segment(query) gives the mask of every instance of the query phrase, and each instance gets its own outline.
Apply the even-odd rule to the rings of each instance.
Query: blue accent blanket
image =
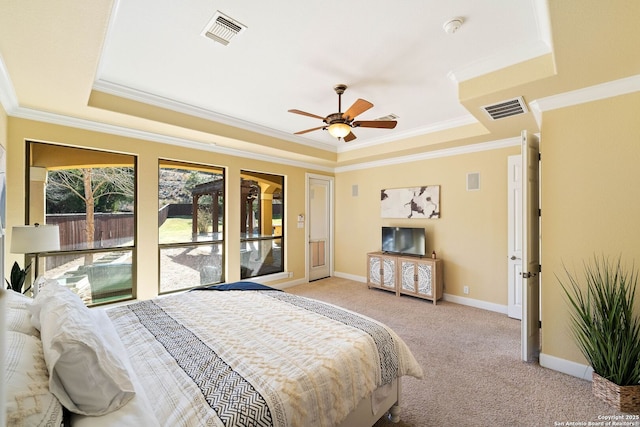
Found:
[[[213,290],[217,291],[238,290],[257,290],[280,291],[280,290],[259,283],[247,281],[238,281],[240,282],[226,283],[228,284],[213,285],[205,286],[192,289],[193,291],[198,290]]]

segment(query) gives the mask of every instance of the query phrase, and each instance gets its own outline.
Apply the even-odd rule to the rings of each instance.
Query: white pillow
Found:
[[[6,382],[6,407],[7,425],[24,426],[60,426],[63,418],[63,408],[59,401],[48,389],[49,374],[45,362],[41,342],[36,337],[13,331],[6,331],[6,344],[4,378]]]
[[[31,306],[33,324],[39,326],[43,345],[44,355],[50,375],[49,388],[65,407],[75,413],[87,415],[102,415],[117,410],[133,398],[135,392],[126,367],[120,355],[112,349],[102,335],[100,323],[104,318],[88,309],[77,295],[65,287],[53,282],[41,289]]]
[[[49,284],[55,283],[59,282],[55,279],[48,279],[43,276],[39,276],[35,281],[33,285],[32,286],[32,293],[34,298],[35,298],[40,290]]]
[[[25,334],[32,335],[39,338],[39,331],[31,325],[31,314],[28,308],[32,304],[32,299],[21,294],[7,289],[4,294],[7,296],[6,313],[7,330],[11,331],[20,332]]]
[[[39,338],[39,332],[36,328],[32,326],[31,321],[31,315],[27,308],[23,309],[7,307],[7,315],[6,319],[7,323],[7,330],[21,333],[34,336]]]
[[[142,384],[131,366],[130,358],[126,357],[122,358],[130,374],[131,379],[136,391],[135,395],[128,403],[118,410],[99,417],[73,414],[71,418],[71,425],[75,427],[118,426],[119,427],[160,427],[162,424],[157,419]],[[103,327],[103,334],[106,340],[113,349],[119,353],[126,354],[126,349],[107,313],[101,309],[93,309],[91,313],[103,318],[100,322]]]
[[[7,307],[12,308],[18,308],[25,309],[32,304],[33,300],[29,297],[21,293],[10,290],[6,290],[5,294],[7,298]]]

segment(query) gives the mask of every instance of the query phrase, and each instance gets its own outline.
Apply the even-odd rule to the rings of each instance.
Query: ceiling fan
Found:
[[[320,116],[295,109],[288,110],[288,112],[307,116],[320,119],[325,123],[325,125],[297,132],[294,134],[302,134],[317,130],[328,130],[331,135],[338,139],[343,138],[345,142],[353,141],[356,137],[351,130],[358,127],[394,129],[398,122],[394,120],[384,120],[354,121],[355,117],[367,110],[373,107],[373,104],[363,99],[357,99],[352,106],[348,108],[345,112],[341,112],[341,97],[347,87],[345,84],[337,84],[333,87],[338,96],[338,112],[330,114],[324,118]]]

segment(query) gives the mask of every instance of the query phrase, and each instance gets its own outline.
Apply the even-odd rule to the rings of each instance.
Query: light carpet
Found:
[[[355,311],[385,323],[397,332],[406,342],[423,368],[426,377],[421,381],[408,376],[402,379],[401,422],[395,425],[382,418],[374,427],[479,426],[532,426],[607,425],[605,417],[618,416],[617,422],[625,422],[629,415],[619,412],[593,396],[590,382],[541,367],[536,363],[525,363],[520,360],[520,321],[509,318],[505,315],[448,302],[439,301],[435,306],[429,301],[407,296],[398,297],[387,291],[367,288],[364,283],[334,277],[288,288],[287,292],[322,300]],[[610,425],[640,425],[631,423]]]

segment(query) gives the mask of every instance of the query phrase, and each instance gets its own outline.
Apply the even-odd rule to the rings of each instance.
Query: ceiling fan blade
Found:
[[[321,126],[319,127],[313,128],[300,131],[293,133],[297,135],[303,134],[317,130],[324,129],[325,127],[326,126]]]
[[[320,119],[320,120],[324,120],[326,118],[317,115],[306,112],[300,110],[294,109],[289,109],[288,112],[302,115]]]
[[[382,128],[391,129],[396,127],[398,121],[380,120],[374,120],[370,121],[357,121],[352,123],[352,126],[357,127]]]
[[[353,120],[357,116],[367,110],[373,107],[373,104],[368,101],[361,99],[357,99],[354,103],[348,110],[343,113],[343,117],[347,120]]]
[[[355,133],[354,135],[353,132],[350,132],[349,134],[344,137],[344,141],[347,142],[349,142],[355,139],[356,139]]]

